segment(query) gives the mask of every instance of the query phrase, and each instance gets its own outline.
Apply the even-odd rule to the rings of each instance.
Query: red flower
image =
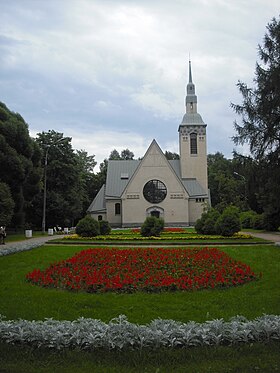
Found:
[[[215,248],[189,249],[178,248],[166,249],[161,248],[113,249],[95,248],[81,251],[73,257],[52,265],[44,271],[37,269],[26,275],[27,280],[37,285],[92,292],[102,292],[106,291],[129,292],[140,290],[150,292],[164,290],[190,290],[221,287],[227,287],[245,283],[257,279],[248,265],[236,261],[223,252]]]

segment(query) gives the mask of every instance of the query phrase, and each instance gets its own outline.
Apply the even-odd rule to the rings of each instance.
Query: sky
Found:
[[[258,53],[258,44],[262,44],[267,24],[280,13],[278,0],[68,0],[0,0],[1,17],[0,28],[0,99],[10,110],[20,113],[28,124],[31,137],[43,131],[55,130],[72,139],[72,148],[87,151],[89,155],[94,155],[98,164],[108,157],[113,148],[120,151],[127,148],[133,152],[136,158],[142,157],[154,138],[164,151],[178,152],[178,129],[185,111],[185,101],[189,57],[192,64],[192,76],[198,99],[198,110],[207,126],[207,150],[210,155],[220,151],[227,158],[231,158],[233,150],[246,154],[248,147],[236,147],[230,138],[235,134],[233,123],[241,119],[233,111],[229,104],[243,102],[236,85],[239,80],[252,87]]]

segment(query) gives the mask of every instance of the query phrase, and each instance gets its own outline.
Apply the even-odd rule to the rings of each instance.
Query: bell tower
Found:
[[[206,128],[207,125],[203,122],[201,115],[197,111],[197,97],[195,93],[195,86],[192,80],[191,60],[189,62],[189,81],[186,88],[187,93],[185,101],[186,111],[183,117],[182,122],[179,126],[178,133],[179,131],[179,149],[180,155],[181,175],[183,179],[196,179],[205,190],[206,194],[208,189],[207,162]]]

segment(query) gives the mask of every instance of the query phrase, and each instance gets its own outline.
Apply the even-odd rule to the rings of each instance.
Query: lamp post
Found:
[[[48,158],[48,154],[49,150],[52,145],[56,145],[63,140],[65,140],[62,138],[51,144],[47,144],[46,147],[47,147],[45,156],[44,169],[44,185],[43,204],[43,208],[42,227],[42,233],[45,234],[46,220],[46,201],[47,183],[47,172]]]
[[[242,175],[237,172],[232,172],[235,173],[233,174],[242,178],[244,182],[244,201],[246,202],[246,180],[245,176]]]

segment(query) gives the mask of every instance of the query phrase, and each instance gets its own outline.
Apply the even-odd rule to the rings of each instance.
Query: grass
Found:
[[[44,349],[34,349],[28,346],[13,346],[0,343],[0,371],[7,373],[84,373],[125,373],[129,372],[138,373],[149,372],[168,373],[172,372],[181,373],[228,373],[279,372],[280,367],[279,356],[279,343],[245,345],[230,347],[221,347],[182,349],[154,351],[149,350],[125,352],[115,351],[99,351],[89,352],[76,350],[56,352]]]
[[[7,232],[7,236],[5,240],[6,243],[11,242],[16,242],[26,240],[28,240],[31,239],[26,237],[24,232],[16,232],[18,233],[11,232]],[[47,233],[44,234],[40,231],[32,231],[32,237],[38,237],[47,236]]]
[[[74,293],[53,289],[40,288],[25,281],[25,274],[36,268],[47,268],[50,263],[64,259],[85,248],[85,246],[44,246],[34,250],[0,258],[0,313],[10,319],[24,318],[30,320],[40,320],[48,318],[72,320],[82,316],[100,319],[107,322],[120,314],[126,314],[130,322],[143,324],[158,317],[186,322],[192,320],[200,322],[217,318],[227,319],[238,314],[252,319],[263,314],[280,314],[280,295],[279,291],[280,271],[280,252],[279,247],[271,245],[245,246],[226,246],[221,249],[236,259],[249,264],[256,273],[264,273],[260,280],[238,287],[222,290],[205,290],[193,292],[181,292],[153,294],[140,293],[130,294],[98,294]],[[261,344],[246,345],[231,347],[218,347],[152,351],[148,350],[124,352],[112,351],[103,351],[87,352],[78,350],[58,352],[43,349],[35,350],[28,346],[15,346],[0,344],[0,372],[7,372],[125,372],[268,372],[279,371],[279,343],[271,343],[267,345]]]
[[[23,318],[31,320],[39,320],[49,317],[60,319],[72,320],[81,316],[101,319],[106,322],[120,314],[126,314],[130,322],[146,323],[153,319],[158,317],[187,322],[191,320],[202,322],[208,319],[221,318],[227,320],[231,317],[240,314],[252,319],[265,313],[270,314],[280,314],[280,297],[278,284],[280,280],[280,252],[279,247],[269,245],[223,247],[223,250],[235,259],[250,265],[255,273],[263,272],[263,277],[259,280],[239,287],[235,287],[225,290],[205,290],[193,292],[165,292],[157,294],[138,293],[128,294],[117,294],[113,293],[97,294],[80,293],[44,288],[25,282],[25,274],[36,268],[46,269],[50,263],[70,257],[75,253],[82,250],[85,246],[46,246],[30,251],[4,257],[0,261],[0,313],[11,319]]]

